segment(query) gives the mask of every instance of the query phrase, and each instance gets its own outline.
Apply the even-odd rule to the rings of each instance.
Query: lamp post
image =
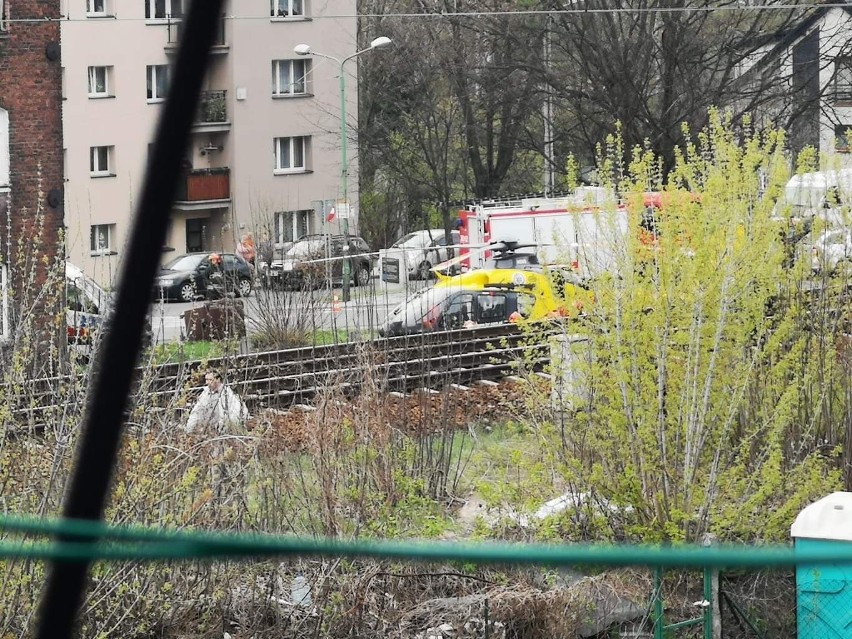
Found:
[[[348,258],[349,246],[349,218],[347,148],[346,97],[345,92],[346,88],[344,66],[346,62],[366,52],[376,49],[385,47],[391,44],[391,39],[385,36],[380,36],[371,41],[369,47],[358,51],[344,58],[340,59],[330,55],[314,51],[308,44],[300,44],[294,47],[294,53],[304,56],[310,55],[328,59],[337,63],[339,67],[340,119],[341,151],[341,200],[342,208],[341,215],[344,238],[344,256]],[[349,302],[350,295],[351,259],[343,259],[343,285],[342,296],[344,302]]]

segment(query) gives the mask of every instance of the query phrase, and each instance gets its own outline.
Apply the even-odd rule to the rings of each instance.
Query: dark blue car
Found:
[[[214,266],[210,259],[211,255],[218,255],[221,259],[221,270],[225,292],[242,298],[250,295],[253,287],[253,272],[251,266],[240,257],[232,253],[203,252],[185,254],[175,258],[162,267],[155,280],[154,295],[156,299],[175,300],[186,302],[212,297],[210,287]]]

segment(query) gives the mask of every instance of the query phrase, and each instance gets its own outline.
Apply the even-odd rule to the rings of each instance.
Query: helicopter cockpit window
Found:
[[[443,327],[449,330],[463,328],[467,322],[475,321],[473,309],[474,299],[473,294],[459,294],[450,300],[443,315]]]
[[[479,294],[477,300],[479,307],[479,322],[484,323],[506,322],[507,318],[507,303],[505,295],[499,294]]]

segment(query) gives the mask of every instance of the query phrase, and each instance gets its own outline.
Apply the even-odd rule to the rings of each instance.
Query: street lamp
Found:
[[[305,56],[310,55],[331,60],[339,64],[339,87],[341,106],[340,120],[341,142],[341,184],[343,212],[341,216],[343,223],[343,231],[345,238],[344,251],[349,252],[349,225],[348,220],[349,214],[348,191],[347,140],[345,81],[344,66],[346,62],[368,51],[385,47],[391,44],[392,40],[384,35],[371,40],[369,47],[358,51],[342,59],[330,55],[315,51],[307,44],[299,44],[293,49],[296,54]],[[349,259],[343,259],[343,301],[348,302],[350,298],[351,263]]]

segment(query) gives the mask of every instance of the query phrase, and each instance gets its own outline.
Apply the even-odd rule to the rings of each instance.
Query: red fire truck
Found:
[[[488,250],[476,250],[493,242],[508,241],[537,246],[540,260],[547,263],[569,265],[583,277],[590,277],[614,269],[620,253],[625,250],[628,227],[627,208],[616,203],[610,191],[601,187],[582,187],[567,197],[536,197],[513,200],[485,202],[469,206],[459,214],[462,251],[462,270],[481,268],[489,257]]]

